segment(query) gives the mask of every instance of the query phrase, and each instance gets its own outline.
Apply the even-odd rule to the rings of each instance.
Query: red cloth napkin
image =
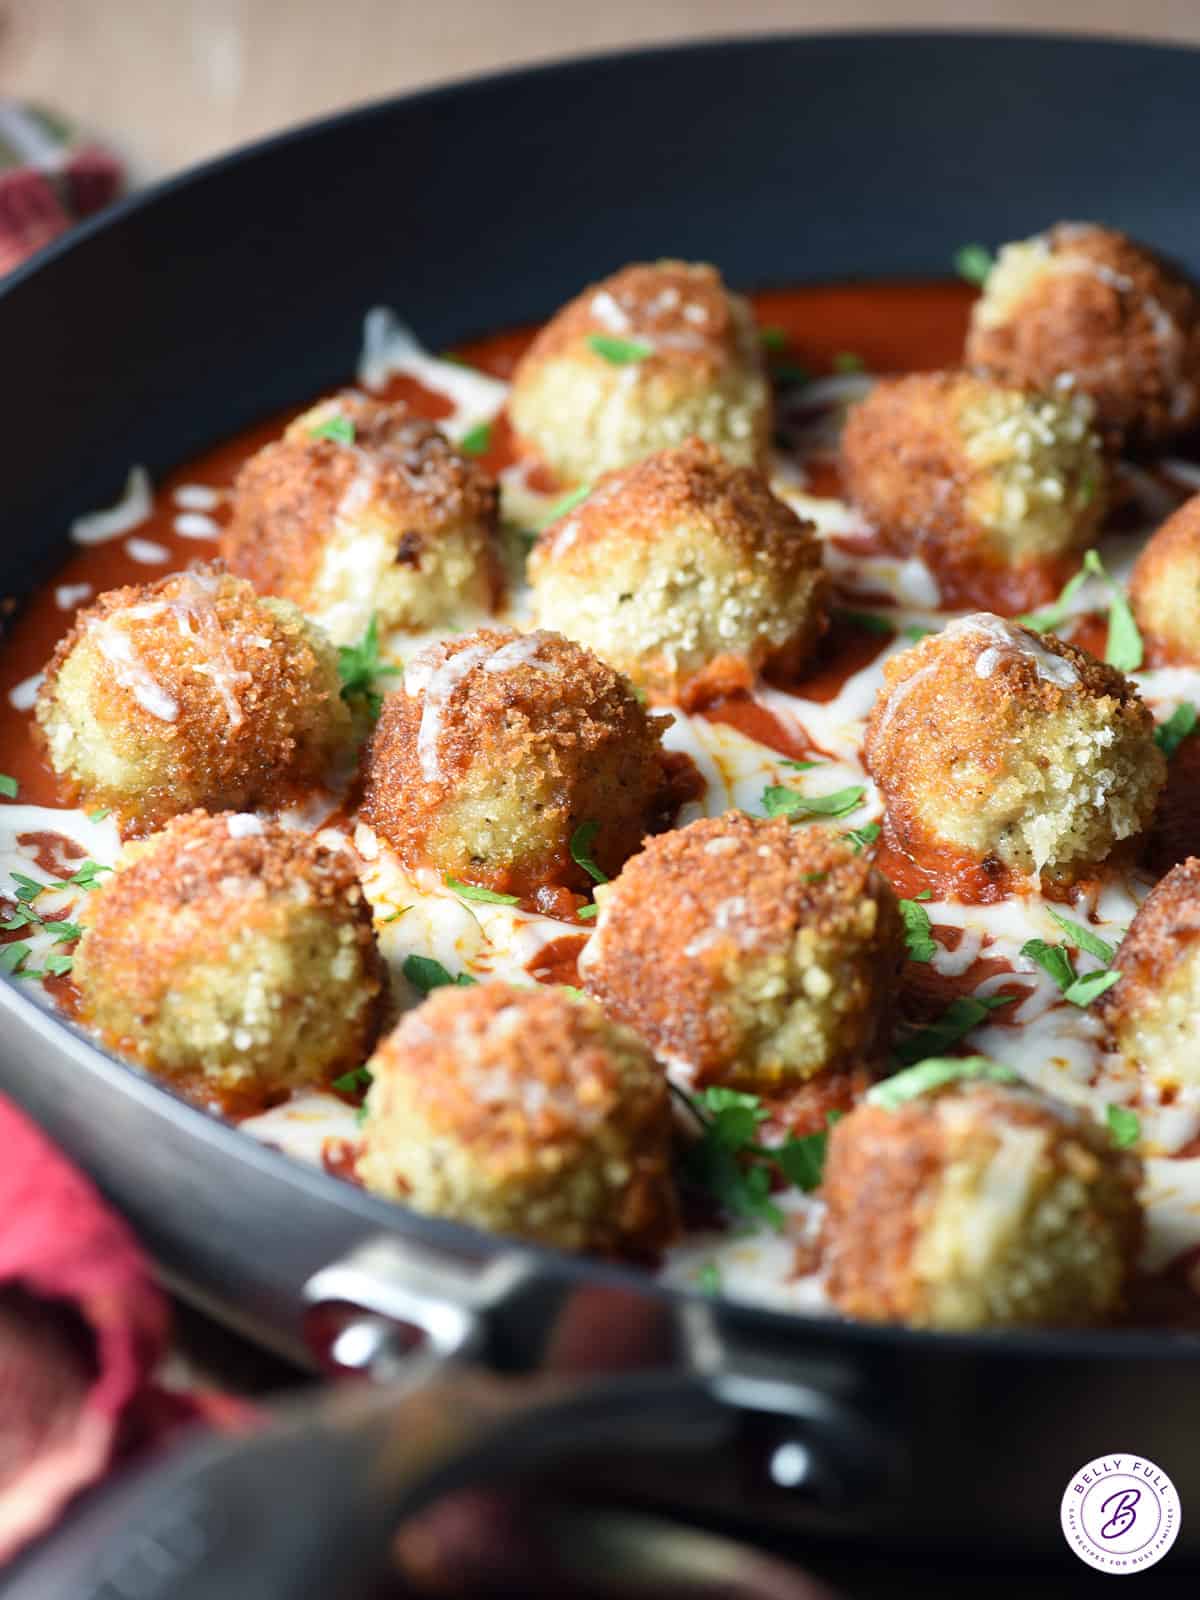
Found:
[[[71,124],[42,109],[0,99],[0,277],[84,217],[110,203],[120,193],[124,176],[122,166],[110,152],[81,136]]]
[[[203,1419],[220,1424],[244,1422],[254,1413],[240,1402],[218,1395],[178,1395],[160,1389],[152,1380],[169,1340],[170,1308],[127,1226],[104,1205],[95,1190],[24,1116],[0,1096],[0,1564],[31,1537],[48,1527],[75,1493],[98,1479],[116,1461],[156,1445],[183,1425]]]

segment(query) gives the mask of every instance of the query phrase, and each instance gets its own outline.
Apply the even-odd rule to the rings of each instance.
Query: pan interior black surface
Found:
[[[364,109],[237,154],[131,201],[47,252],[0,291],[0,337],[12,397],[0,446],[5,494],[4,591],[19,599],[54,562],[69,518],[115,497],[131,458],[157,472],[274,410],[343,380],[353,369],[365,308],[393,304],[433,349],[484,329],[533,320],[623,261],[669,254],[718,261],[735,286],[942,273],[962,242],[1022,236],[1061,216],[1112,222],[1200,269],[1200,220],[1183,151],[1197,140],[1200,57],[1182,49],[1053,38],[907,34],[761,39],[597,59],[497,77]],[[372,1232],[397,1228],[470,1260],[492,1247],[480,1237],[404,1213],[255,1147],[110,1060],[4,983],[0,1083],[97,1176],[185,1290],[261,1337],[297,1350],[300,1285],[311,1272]],[[942,1391],[921,1454],[962,1444],[946,1385],[998,1431],[1006,1424],[1001,1395],[1039,1357],[1039,1433],[1060,1476],[1110,1445],[1083,1414],[1089,1387],[1107,1373],[1106,1425],[1169,1468],[1184,1494],[1185,1460],[1198,1423],[1193,1342],[1169,1335],[953,1339],[730,1311],[730,1326],[778,1354],[845,1357],[874,1395],[887,1392],[918,1431],[921,1397]],[[997,1476],[1029,1470],[1028,1437],[998,1443]],[[624,1276],[559,1262],[556,1271],[614,1285]],[[1180,1403],[1158,1403],[1174,1382]]]

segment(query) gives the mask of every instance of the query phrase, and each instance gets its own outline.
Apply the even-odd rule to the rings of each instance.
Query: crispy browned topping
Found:
[[[729,297],[718,271],[710,265],[665,260],[654,263],[634,264],[583,291],[544,326],[523,359],[522,366],[532,366],[565,352],[585,351],[587,338],[594,334],[653,344],[655,353],[645,362],[692,366],[715,371],[737,356],[738,332]]]
[[[78,646],[114,629],[127,636],[137,664],[137,676],[172,701],[176,714],[168,721],[155,714],[121,672],[103,665],[90,684],[90,716],[124,743],[142,739],[167,751],[170,774],[135,797],[106,791],[91,781],[82,786],[85,799],[113,804],[127,821],[149,828],[176,811],[175,790],[229,806],[277,803],[320,779],[338,744],[349,734],[349,716],[340,699],[333,652],[321,656],[306,621],[297,614],[283,616],[260,601],[249,584],[213,564],[147,584],[108,591],[79,612],[48,663],[36,711],[40,725],[56,717],[57,675]],[[62,773],[64,788],[73,793],[74,774]]]
[[[1005,321],[995,327],[973,322],[966,349],[967,360],[1019,385],[1048,386],[1060,373],[1072,374],[1079,388],[1096,400],[1099,421],[1112,442],[1154,443],[1190,427],[1200,414],[1200,302],[1191,283],[1175,267],[1118,231],[1090,225],[1059,224],[1046,235],[1054,255],[1081,258],[1081,270],[1042,273]]]
[[[1194,600],[1200,569],[1200,494],[1195,494],[1166,519],[1143,548],[1134,565],[1128,588],[1130,601],[1143,636],[1151,665],[1200,663],[1200,610]]]
[[[591,884],[586,874],[571,861],[568,848],[573,831],[589,820],[600,824],[593,844],[596,862],[614,873],[651,825],[665,780],[660,742],[665,720],[647,715],[626,680],[590,652],[556,634],[540,632],[524,636],[486,628],[428,648],[409,665],[405,686],[388,696],[366,759],[363,818],[380,832],[410,866],[426,860],[426,841],[468,775],[525,773],[542,794],[538,802],[544,816],[558,815],[559,848],[545,861],[525,863],[509,882],[522,894],[542,883]],[[498,651],[523,639],[536,656],[492,671],[489,666]],[[436,762],[437,776],[429,778],[421,751],[422,725]],[[464,675],[445,668],[466,650],[479,657]],[[426,668],[432,677],[433,690],[421,686]]]
[[[532,555],[535,564],[549,558],[572,560],[591,546],[603,545],[615,537],[654,544],[665,529],[690,522],[703,524],[727,545],[751,559],[787,569],[820,566],[823,554],[812,523],[801,520],[786,503],[773,494],[765,477],[757,469],[734,466],[713,446],[693,437],[677,448],[660,451],[627,468],[602,475],[588,498],[542,532]]]
[[[310,420],[292,424],[282,439],[263,448],[243,466],[236,482],[233,518],[221,537],[221,554],[233,570],[252,581],[259,592],[283,595],[302,604],[307,596],[335,518],[346,494],[359,482],[370,488],[364,499],[400,528],[400,559],[415,564],[425,542],[460,524],[495,524],[499,497],[495,484],[476,462],[458,452],[435,425],[396,403],[388,404],[345,390],[320,408],[354,423],[354,445],[312,435]]]
[[[739,1027],[727,1003],[730,962],[744,968],[786,948],[802,928],[818,942],[854,941],[862,946],[863,967],[851,981],[861,991],[862,1011],[874,1019],[858,1042],[862,1059],[869,1059],[890,1025],[890,1003],[903,945],[894,895],[877,870],[829,830],[733,813],[699,820],[652,840],[628,862],[604,901],[602,942],[594,961],[585,962],[585,984],[610,1014],[631,1025],[657,1048],[694,1063],[703,1078],[725,1067],[737,1049]],[[866,928],[860,913],[865,900],[875,906]]]
[[[1177,865],[1161,879],[1139,909],[1119,947],[1115,963],[1122,975],[1117,984],[1099,999],[1098,1005],[1108,1027],[1115,1032],[1127,1016],[1152,1012],[1164,986],[1168,983],[1179,963],[1191,957],[1200,934],[1200,859],[1191,857]]]

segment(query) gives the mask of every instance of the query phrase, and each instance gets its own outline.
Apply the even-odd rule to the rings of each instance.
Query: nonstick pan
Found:
[[[1019,236],[1062,216],[1110,221],[1200,270],[1200,222],[1189,155],[1200,143],[1200,56],[1182,49],[1053,38],[903,34],[761,39],[613,56],[518,72],[365,108],[242,151],[130,201],[48,250],[0,291],[6,417],[0,433],[3,591],[19,600],[57,561],[70,518],[113,497],[132,459],[156,473],[269,413],[343,381],[353,369],[364,309],[391,303],[434,349],[481,331],[543,317],[582,284],[628,261],[668,254],[718,261],[734,285],[941,274],[962,242]],[[1199,1556],[1200,1339],[1166,1332],[959,1337],[850,1326],[668,1294],[647,1277],[527,1249],[411,1214],[261,1147],[121,1065],[6,981],[0,988],[0,1084],[88,1169],[146,1240],[173,1286],[253,1337],[297,1356],[322,1348],[343,1365],[387,1367],[405,1340],[501,1368],[658,1365],[734,1421],[733,1438],[663,1469],[630,1431],[628,1490],[734,1520],[904,1545],[937,1542],[987,1554],[1062,1553],[1058,1502],[1074,1470],[1108,1451],[1148,1456],[1174,1479],[1186,1511],[1172,1563]],[[613,1389],[613,1415],[637,1415],[637,1386]]]

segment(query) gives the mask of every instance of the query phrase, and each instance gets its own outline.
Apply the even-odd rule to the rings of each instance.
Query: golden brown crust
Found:
[[[848,414],[841,441],[841,464],[846,490],[876,530],[883,547],[900,555],[918,555],[935,574],[945,607],[982,605],[1009,615],[1052,600],[1070,572],[1070,555],[1087,545],[1103,511],[1103,468],[1097,458],[1091,502],[1071,532],[1057,534],[1050,548],[1041,549],[1032,539],[1025,551],[1008,549],[978,512],[996,475],[993,461],[971,459],[964,416],[970,409],[997,403],[1014,406],[1026,403],[1022,396],[991,392],[996,387],[968,372],[941,371],[881,380]],[[1029,436],[1043,443],[1036,429]]]
[[[48,662],[36,709],[38,733],[67,796],[116,809],[125,825],[146,832],[191,803],[230,807],[280,804],[322,779],[331,759],[350,734],[349,714],[341,700],[333,653],[299,613],[260,601],[251,586],[214,565],[107,592],[79,611]],[[135,749],[139,743],[158,752],[149,784],[134,794],[107,787],[97,776],[56,760],[54,724],[84,714],[59,703],[60,675],[78,647],[108,636],[115,628],[134,659],[133,672],[100,656],[87,684],[86,720],[97,733]],[[167,721],[153,710],[158,695],[174,713]]]
[[[689,1062],[700,1081],[736,1077],[744,1030],[727,973],[791,948],[802,929],[824,953],[852,946],[855,957],[842,978],[841,1004],[857,1022],[832,1044],[831,1068],[875,1063],[888,1035],[904,940],[891,888],[867,860],[819,825],[796,829],[783,819],[763,820],[734,812],[703,819],[649,841],[604,896],[597,950],[581,963],[585,986],[612,1016],[630,1025],[659,1052]],[[866,926],[860,910],[869,900],[874,908]]]
[[[722,278],[714,266],[672,260],[633,264],[586,288],[543,326],[524,357],[517,373],[564,352],[584,353],[590,334],[645,341],[656,347],[644,364],[647,369],[655,365],[687,366],[705,374],[715,373],[738,355],[738,330]]]
[[[1200,935],[1200,859],[1191,856],[1166,874],[1139,908],[1119,948],[1116,963],[1123,976],[1098,1002],[1098,1011],[1112,1033],[1119,1033],[1128,1018],[1153,1012],[1163,989],[1180,964],[1190,956]]]
[[[551,988],[490,983],[468,988],[442,988],[406,1017],[381,1044],[370,1065],[378,1087],[372,1090],[368,1128],[391,1090],[401,1084],[409,1116],[434,1143],[449,1141],[468,1170],[472,1188],[502,1192],[517,1184],[534,1194],[558,1175],[568,1192],[573,1172],[606,1149],[609,1169],[619,1164],[625,1171],[597,1215],[575,1219],[587,1232],[587,1247],[600,1253],[652,1253],[676,1235],[678,1223],[670,1161],[672,1118],[666,1076],[635,1038],[607,1022],[597,1008]]]
[[[966,345],[966,359],[1008,382],[1048,388],[1060,374],[1072,374],[1077,387],[1096,401],[1099,422],[1113,444],[1153,445],[1189,428],[1200,416],[1200,302],[1191,283],[1172,265],[1120,232],[1091,225],[1058,224],[1044,237],[1054,260],[1079,260],[1078,270],[1042,272],[1008,315],[992,326],[977,310]]]
[[[361,814],[411,867],[429,863],[432,839],[471,776],[518,774],[554,843],[535,859],[443,862],[458,875],[525,896],[550,883],[588,890],[592,880],[570,857],[570,837],[585,822],[600,824],[592,844],[594,860],[612,876],[655,824],[667,784],[661,748],[663,720],[647,715],[626,680],[590,652],[554,633],[522,635],[486,628],[429,648],[409,664],[405,685],[388,696],[364,763],[365,793]],[[464,652],[472,652],[475,662],[463,676],[451,674],[433,724],[436,736],[428,743],[438,772],[430,779],[422,754],[422,728],[431,729],[421,668],[440,672]],[[522,645],[537,656],[495,671],[488,665],[502,648]]]
[[[1143,548],[1133,568],[1128,589],[1129,598],[1145,642],[1148,665],[1200,665],[1200,494],[1195,494],[1159,527]]]
[[[436,540],[448,528],[470,522],[494,527],[498,513],[497,486],[478,464],[456,450],[437,426],[398,403],[386,403],[345,390],[317,408],[354,424],[353,448],[329,437],[313,437],[312,412],[290,427],[282,439],[264,447],[245,463],[236,480],[232,518],[222,535],[220,551],[231,570],[250,580],[259,592],[283,596],[302,606],[308,602],[328,535],[343,499],[369,463],[372,500],[403,526],[396,560],[417,567],[427,542]]]

